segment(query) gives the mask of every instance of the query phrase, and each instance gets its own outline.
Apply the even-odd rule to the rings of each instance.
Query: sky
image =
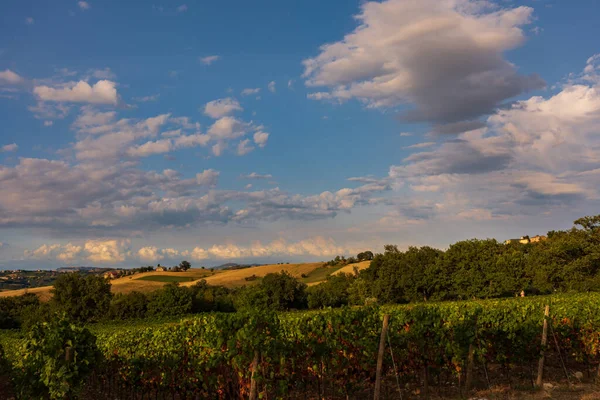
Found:
[[[473,238],[505,239],[567,228],[580,216],[598,214],[600,194],[600,24],[600,3],[594,0],[563,1],[555,0],[468,0],[304,1],[244,0],[156,2],[4,0],[0,5],[0,268],[53,268],[70,265],[129,267],[158,263],[170,265],[187,258],[195,266],[225,263],[318,261],[368,250],[381,253],[383,245],[448,247],[453,242]]]

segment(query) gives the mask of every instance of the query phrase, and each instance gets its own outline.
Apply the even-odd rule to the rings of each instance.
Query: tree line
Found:
[[[109,282],[101,277],[66,274],[59,277],[54,286],[52,299],[46,303],[40,302],[34,294],[0,299],[0,328],[26,327],[56,312],[64,313],[78,321],[93,321],[170,316],[212,311],[229,312],[250,309],[263,309],[280,310],[334,307],[372,303],[384,304],[466,299],[511,297],[524,292],[528,295],[561,292],[586,292],[600,290],[600,215],[578,219],[571,230],[548,232],[547,239],[536,243],[502,243],[492,239],[458,241],[444,251],[430,247],[411,247],[403,252],[393,245],[385,245],[383,253],[374,255],[370,252],[362,253],[357,259],[373,259],[367,269],[349,274],[330,275],[324,283],[309,287],[285,272],[267,275],[261,279],[249,281],[247,286],[234,289],[208,285],[204,280],[191,287],[168,284],[152,293],[111,294]]]

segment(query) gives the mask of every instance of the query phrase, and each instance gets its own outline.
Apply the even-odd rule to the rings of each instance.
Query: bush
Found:
[[[62,399],[76,395],[84,380],[99,359],[100,354],[96,346],[96,338],[87,329],[73,325],[63,312],[61,316],[54,318],[51,322],[35,324],[26,336],[21,359],[17,364],[22,375],[17,378],[18,390],[23,398],[38,397],[56,399]]]

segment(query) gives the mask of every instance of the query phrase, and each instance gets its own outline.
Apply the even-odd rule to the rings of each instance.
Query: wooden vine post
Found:
[[[470,391],[472,386],[473,377],[474,365],[474,347],[472,342],[469,346],[468,355],[468,360],[466,376],[466,381],[465,388],[466,392]]]
[[[258,398],[258,394],[257,385],[256,375],[258,371],[258,364],[260,355],[258,350],[256,350],[254,356],[253,363],[252,361],[251,381],[250,394],[249,399],[251,400],[255,400]]]
[[[376,374],[375,392],[374,396],[374,400],[380,400],[381,390],[382,369],[383,365],[383,360],[385,349],[385,341],[388,329],[389,321],[389,314],[385,314],[383,320],[383,324],[380,339],[378,355]]]
[[[67,346],[65,349],[65,362],[66,360],[69,364],[73,362],[73,349],[71,346]]]
[[[549,313],[549,305],[546,305],[545,308],[543,326],[541,345],[542,347],[541,354],[538,365],[538,372],[536,382],[536,386],[541,389],[543,382],[543,373],[544,363],[545,357],[544,352],[547,342],[548,321]]]

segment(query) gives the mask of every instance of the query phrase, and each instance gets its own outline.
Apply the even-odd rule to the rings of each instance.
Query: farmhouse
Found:
[[[109,271],[103,274],[103,275],[105,279],[115,279],[119,277],[120,275],[121,274],[117,271]]]
[[[530,237],[526,235],[527,236],[522,236],[518,239],[511,239],[505,240],[505,244],[517,243],[517,242],[522,244],[535,243],[543,241],[547,239],[547,237],[545,236],[537,235],[533,237]]]

